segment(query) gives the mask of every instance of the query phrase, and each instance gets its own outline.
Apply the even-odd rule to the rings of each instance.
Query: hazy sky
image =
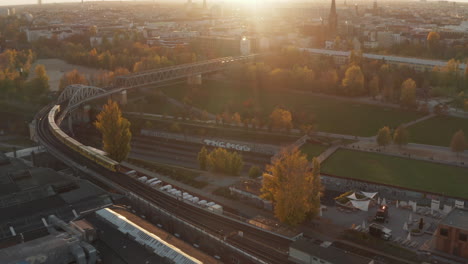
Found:
[[[0,6],[16,5],[20,5],[33,4],[37,3],[37,0],[0,0]],[[42,0],[42,3],[54,3],[73,2],[81,2],[81,0]],[[448,1],[464,2],[468,2],[468,0],[450,0]],[[232,1],[241,1],[245,2],[247,0],[223,0],[227,2]],[[183,2],[187,0],[185,0],[172,0],[175,2]],[[85,0],[85,2],[89,2],[93,0]],[[152,0],[144,0],[142,1],[147,1],[152,2]],[[308,1],[312,1],[310,0],[303,0],[304,2]],[[156,2],[160,1],[162,0],[156,0]],[[194,2],[199,2],[196,0],[194,0]],[[131,1],[129,0],[123,0],[126,1]],[[117,0],[113,0],[111,1],[115,1]],[[98,0],[101,1],[103,0]],[[137,0],[140,1],[142,0]]]

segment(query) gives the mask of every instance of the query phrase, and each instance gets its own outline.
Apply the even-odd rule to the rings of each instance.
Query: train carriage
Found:
[[[48,115],[48,120],[51,132],[53,133],[55,137],[72,149],[80,154],[85,157],[112,171],[119,171],[119,163],[113,160],[106,156],[91,150],[87,147],[68,135],[59,128],[55,122],[55,118],[60,111],[60,105],[55,105],[51,110]]]

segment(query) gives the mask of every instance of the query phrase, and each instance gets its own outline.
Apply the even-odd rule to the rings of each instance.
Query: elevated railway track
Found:
[[[223,238],[234,232],[242,232],[244,239],[248,239],[248,243],[241,243],[234,239],[228,238],[227,242],[232,241],[232,245],[253,256],[257,263],[265,263],[282,264],[289,263],[287,256],[287,250],[290,243],[291,239],[253,226],[244,222],[213,213],[201,208],[191,205],[150,187],[127,175],[118,171],[112,171],[105,167],[96,163],[72,149],[56,137],[51,131],[51,127],[47,117],[51,109],[51,105],[42,110],[37,116],[36,132],[40,142],[47,148],[52,155],[79,170],[83,170],[89,172],[98,177],[97,179],[117,190],[125,194],[134,193],[156,206],[170,212],[185,221],[201,228],[207,232]],[[270,251],[270,255],[265,253]]]

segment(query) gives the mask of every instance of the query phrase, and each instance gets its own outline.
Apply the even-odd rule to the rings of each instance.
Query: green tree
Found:
[[[385,126],[379,130],[376,138],[377,144],[380,146],[384,146],[384,147],[390,144],[392,139],[390,130],[388,126]]]
[[[362,95],[365,92],[364,87],[364,76],[362,72],[360,67],[357,65],[351,65],[346,71],[345,76],[342,82],[342,84],[345,89],[345,93],[354,96],[358,95]]]
[[[239,153],[235,152],[230,152],[228,156],[229,161],[228,163],[229,167],[227,169],[227,173],[229,173],[231,175],[235,176],[239,175],[244,165],[242,157]]]
[[[267,173],[263,173],[263,181],[261,191],[261,197],[274,203],[274,213],[277,219],[284,223],[292,226],[296,226],[305,220],[308,214],[317,215],[317,209],[312,202],[317,197],[317,193],[316,189],[321,187],[314,185],[314,174],[309,168],[309,163],[305,154],[304,154],[296,148],[292,149],[284,149],[266,168]]]
[[[198,154],[198,161],[200,168],[200,169],[204,170],[208,169],[207,168],[208,152],[206,148],[204,147],[203,146],[201,150]]]
[[[409,78],[402,83],[400,101],[403,106],[410,107],[414,107],[416,104],[416,84],[414,80],[410,78]]]
[[[462,130],[458,130],[453,136],[451,140],[450,147],[453,152],[457,153],[457,155],[461,152],[462,152],[466,149],[467,145],[466,139],[463,131]]]
[[[132,135],[130,131],[130,123],[127,119],[123,117],[120,109],[117,103],[109,99],[106,105],[104,105],[103,110],[97,116],[94,125],[102,133],[102,142],[104,147],[104,151],[108,153],[109,157],[119,162],[120,162],[126,158],[130,150],[130,144]]]
[[[393,139],[394,143],[400,146],[408,144],[409,140],[409,133],[407,129],[403,126],[399,126],[395,131],[393,137]]]
[[[262,173],[259,167],[254,165],[252,165],[249,170],[249,173],[248,174],[250,178],[255,178],[259,177]]]

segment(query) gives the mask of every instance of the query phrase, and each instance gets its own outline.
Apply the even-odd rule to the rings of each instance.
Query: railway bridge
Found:
[[[107,97],[113,95],[117,95],[121,102],[126,102],[126,95],[128,90],[149,86],[157,87],[169,85],[174,81],[186,78],[189,84],[201,83],[203,74],[208,74],[224,70],[234,63],[251,61],[262,55],[260,54],[252,54],[252,55],[233,57],[226,57],[203,61],[179,65],[158,69],[139,72],[117,77],[112,86],[101,88],[92,86],[80,85],[71,85],[66,87],[58,99],[56,103],[66,105],[59,118],[60,122],[68,117],[68,124],[71,132],[71,127],[73,120],[79,119],[86,122],[89,109],[85,107],[73,115],[71,113],[84,104],[93,100]]]

